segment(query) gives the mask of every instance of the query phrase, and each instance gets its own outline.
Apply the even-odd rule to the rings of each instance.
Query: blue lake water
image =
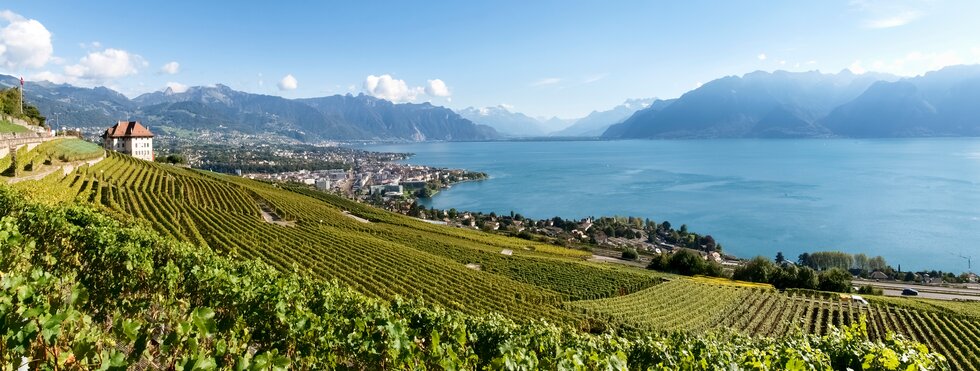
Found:
[[[968,270],[966,261],[954,255],[971,255],[980,266],[980,138],[964,139],[838,140],[716,140],[536,142],[458,142],[368,146],[370,150],[416,153],[407,163],[482,171],[491,175],[488,180],[457,185],[422,203],[439,208],[504,213],[514,211],[533,218],[627,215],[671,222],[675,227],[686,223],[691,231],[714,236],[727,251],[741,257],[774,256],[778,250],[792,258],[805,251],[835,250],[884,256],[891,265],[907,270],[928,268],[959,272]]]

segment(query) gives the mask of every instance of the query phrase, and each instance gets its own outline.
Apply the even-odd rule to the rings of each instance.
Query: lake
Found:
[[[369,150],[416,153],[407,163],[487,172],[491,179],[457,185],[421,203],[438,208],[503,213],[513,211],[532,218],[606,216],[638,216],[675,225],[687,224],[691,231],[714,236],[728,252],[743,257],[762,255],[773,258],[778,250],[793,259],[802,252],[833,250],[884,256],[890,265],[908,270],[929,268],[958,272],[967,271],[967,261],[956,255],[973,256],[980,265],[980,138],[961,139],[827,140],[771,140],[767,139],[497,142],[454,142],[367,146]]]

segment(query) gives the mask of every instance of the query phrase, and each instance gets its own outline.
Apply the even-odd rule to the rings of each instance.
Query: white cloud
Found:
[[[779,63],[781,65],[785,65],[786,63],[786,61],[784,60],[780,60]]]
[[[892,28],[895,27],[903,26],[921,17],[922,14],[916,11],[904,11],[904,12],[879,18],[873,18],[864,21],[863,26],[867,28],[876,29]]]
[[[393,102],[405,102],[414,101],[418,95],[424,93],[424,89],[420,87],[410,88],[404,80],[396,79],[390,75],[385,74],[380,76],[371,75],[367,76],[364,82],[363,87],[367,94],[379,98],[389,100]]]
[[[280,91],[284,91],[295,90],[298,86],[298,81],[292,74],[288,74],[282,78],[277,85]]]
[[[180,65],[177,61],[172,61],[165,64],[161,67],[161,72],[168,74],[172,74],[171,75],[179,73],[180,69]]]
[[[362,86],[363,91],[368,95],[398,103],[403,102],[411,102],[423,97],[438,98],[443,98],[448,102],[452,101],[451,97],[452,93],[445,82],[440,79],[433,79],[427,80],[426,86],[410,86],[406,81],[395,78],[388,74],[384,74],[379,76],[373,75],[367,76]],[[352,84],[347,90],[353,91],[355,87]]]
[[[75,79],[86,80],[97,83],[103,83],[109,80],[136,74],[141,67],[145,67],[149,64],[140,56],[123,50],[110,48],[99,52],[94,52],[90,53],[81,59],[78,64],[66,66],[64,69],[65,74],[70,80]]]
[[[531,83],[530,85],[534,87],[550,85],[559,84],[563,80],[560,78],[552,77],[550,78],[543,78]]]
[[[596,82],[602,80],[608,76],[608,73],[602,73],[598,74],[586,77],[583,81],[584,84],[588,84]]]
[[[425,93],[432,97],[449,97],[451,94],[446,84],[440,79],[436,79],[432,80],[427,80],[427,85],[425,88]]]
[[[695,85],[695,89],[700,88],[700,87],[704,85],[703,84],[702,82],[696,82]]]
[[[56,84],[60,84],[69,82],[69,79],[65,75],[56,73],[49,71],[41,71],[43,72],[36,73],[31,76],[30,79],[36,81],[48,81]]]
[[[758,60],[763,61],[767,59],[767,55],[764,53],[760,53],[757,57]]]
[[[32,68],[41,68],[52,58],[53,46],[51,42],[51,33],[37,20],[29,19],[8,10],[0,11],[0,23],[6,23],[0,30],[0,65],[9,69]]]
[[[175,93],[182,93],[187,91],[188,90],[188,86],[177,82],[166,82],[166,87],[173,91]]]
[[[858,60],[854,62],[848,67],[850,71],[856,74],[862,74],[866,72],[866,70],[862,65],[862,61]]]

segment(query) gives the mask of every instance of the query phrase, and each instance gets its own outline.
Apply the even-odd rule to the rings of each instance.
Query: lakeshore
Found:
[[[693,230],[713,235],[731,253],[740,257],[771,256],[780,251],[791,258],[804,251],[838,250],[884,256],[906,270],[923,269],[967,271],[966,262],[953,254],[967,255],[974,248],[966,242],[979,239],[980,197],[970,190],[980,183],[980,173],[962,170],[974,168],[980,159],[980,139],[815,140],[751,140],[433,143],[370,146],[364,149],[417,154],[402,162],[486,172],[492,180],[460,184],[434,198],[419,200],[426,207],[502,213],[514,211],[538,220],[555,216],[579,219],[591,216],[636,216],[687,224]],[[929,246],[942,246],[943,251],[933,251]]]

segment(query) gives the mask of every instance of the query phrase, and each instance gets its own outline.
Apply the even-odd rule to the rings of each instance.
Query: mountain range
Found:
[[[715,80],[687,93],[665,106],[654,106],[638,111],[621,123],[612,126],[601,136],[612,139],[633,138],[687,138],[788,137],[792,138],[857,137],[877,138],[933,136],[980,136],[980,71],[980,65],[967,66],[953,66],[919,76],[907,78],[875,73],[855,74],[848,70],[835,74],[825,74],[817,72],[755,72],[740,76],[730,76]]]
[[[179,93],[171,89],[144,94],[131,99],[106,87],[87,88],[41,81],[28,83],[24,100],[37,106],[53,126],[103,127],[122,119],[135,119],[157,129],[230,130],[246,133],[273,133],[306,141],[327,140],[448,141],[489,140],[510,137],[576,136],[615,139],[650,138],[775,138],[980,136],[980,65],[960,65],[908,78],[872,73],[856,74],[846,69],[833,75],[817,72],[760,71],[715,79],[675,99],[633,99],[607,111],[595,111],[577,120],[534,118],[502,106],[464,109],[457,112],[427,103],[395,103],[365,95],[336,95],[316,98],[292,99],[237,91],[225,85],[191,87]],[[0,86],[19,86],[19,79],[0,74]]]
[[[508,107],[502,106],[478,108],[470,107],[457,111],[462,116],[476,123],[492,127],[505,136],[512,137],[543,137],[547,136],[562,137],[598,137],[610,126],[620,122],[629,117],[635,112],[646,107],[655,102],[664,102],[652,98],[647,99],[631,99],[618,106],[606,111],[593,111],[587,116],[577,119],[562,119],[557,117],[545,118],[534,118],[518,112],[512,112]]]
[[[654,108],[663,107],[673,101],[671,100],[666,101],[653,98],[645,99],[631,99],[626,101],[622,104],[606,111],[593,111],[588,115],[576,121],[573,125],[552,134],[554,136],[562,136],[573,137],[577,136],[590,137],[597,137],[603,134],[611,125],[619,123],[628,118],[634,113],[640,110],[653,106]]]
[[[170,89],[144,94],[132,99],[105,87],[86,88],[40,81],[29,83],[25,91],[25,100],[37,106],[57,126],[86,127],[102,127],[123,119],[132,119],[160,129],[173,128],[192,130],[231,130],[247,133],[272,133],[307,141],[322,140],[393,140],[397,141],[458,140],[483,140],[500,138],[499,134],[492,128],[474,123],[460,116],[451,110],[426,103],[416,104],[411,103],[399,104],[365,95],[342,95],[305,99],[292,99],[237,91],[225,85],[191,87],[181,93]],[[0,75],[0,85],[16,86],[20,83],[16,77]]]
[[[480,124],[492,127],[502,135],[513,137],[539,137],[547,135],[551,130],[545,123],[538,119],[530,117],[522,113],[516,112],[511,112],[506,106],[500,105],[493,107],[486,107],[480,108],[470,107],[457,111],[458,114],[467,119]]]

